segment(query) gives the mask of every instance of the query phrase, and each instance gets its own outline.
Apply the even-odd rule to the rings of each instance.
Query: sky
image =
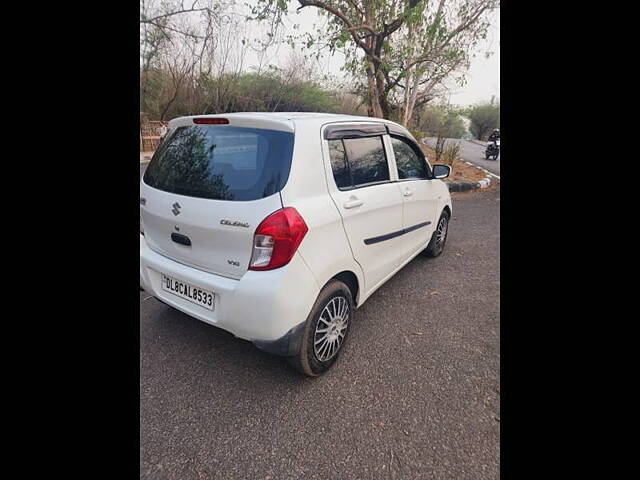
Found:
[[[448,84],[451,93],[448,101],[452,104],[463,106],[490,100],[493,94],[499,101],[500,93],[500,10],[496,9],[489,16],[490,25],[487,37],[477,48],[475,58],[472,58],[470,68],[467,74],[467,83],[462,87],[453,83]],[[290,12],[285,20],[285,34],[289,33],[314,32],[314,24],[321,25],[325,20],[317,14],[317,9],[308,7],[298,11],[290,6]],[[339,78],[344,77],[340,71],[344,58],[341,54],[337,53],[332,56],[320,59],[320,70],[324,73],[329,73]],[[267,55],[267,62],[279,65],[288,56],[291,49],[287,46],[282,46]],[[301,26],[298,31],[293,29],[293,25],[297,23]],[[494,53],[487,59],[485,55],[486,50]]]

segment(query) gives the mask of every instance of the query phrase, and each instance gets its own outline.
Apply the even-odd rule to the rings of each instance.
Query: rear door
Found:
[[[253,235],[258,224],[267,216],[282,207],[279,192],[288,179],[294,140],[293,132],[279,130],[230,125],[197,125],[188,122],[175,128],[153,157],[143,177],[140,188],[141,202],[141,217],[146,241],[150,248],[171,259],[193,267],[232,278],[239,278],[248,270],[252,248]]]
[[[417,251],[425,247],[429,241],[434,230],[436,221],[438,200],[438,190],[431,179],[430,168],[422,151],[412,140],[406,137],[391,133],[390,140],[397,170],[398,184],[403,200],[403,226],[405,233],[403,237],[405,258],[409,258]]]
[[[367,292],[374,288],[399,266],[403,255],[402,226],[402,197],[396,185],[392,181],[388,160],[384,149],[383,136],[386,132],[383,124],[361,124],[349,130],[343,125],[339,127],[344,130],[325,128],[324,135],[326,142],[324,142],[325,156],[329,158],[330,168],[327,173],[330,194],[342,217],[345,230],[355,259],[362,267],[365,278],[365,288]]]

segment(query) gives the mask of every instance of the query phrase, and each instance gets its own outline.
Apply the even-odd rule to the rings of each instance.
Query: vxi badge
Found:
[[[245,222],[233,221],[222,219],[220,222],[220,224],[224,225],[240,227],[248,228],[249,227],[249,223]]]

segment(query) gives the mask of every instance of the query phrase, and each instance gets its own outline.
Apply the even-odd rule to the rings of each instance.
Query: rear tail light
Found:
[[[272,270],[283,266],[289,263],[308,230],[307,225],[295,208],[287,207],[271,214],[260,223],[254,235],[253,251],[249,267],[250,270]]]
[[[193,118],[193,123],[196,124],[208,124],[212,125],[229,124],[229,120],[225,118],[214,118],[203,117],[199,118]]]

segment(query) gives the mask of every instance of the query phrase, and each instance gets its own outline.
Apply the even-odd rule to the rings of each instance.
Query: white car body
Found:
[[[313,113],[236,113],[173,119],[169,125],[169,143],[177,128],[194,126],[194,118],[227,118],[228,124],[217,128],[239,127],[293,133],[294,142],[288,178],[278,192],[259,199],[245,201],[206,199],[164,191],[150,186],[142,178],[140,186],[141,205],[140,266],[140,287],[161,301],[197,319],[223,329],[272,353],[290,355],[292,346],[291,336],[300,331],[323,287],[337,275],[352,287],[355,304],[358,308],[381,286],[428,245],[441,213],[452,208],[449,190],[440,179],[399,179],[390,132],[416,141],[404,128],[393,122],[375,118]],[[341,191],[336,185],[326,136],[328,128],[340,137],[343,128],[385,130],[377,136],[382,137],[389,170],[389,181]],[[309,228],[289,262],[280,268],[262,271],[250,270],[255,230],[264,218],[285,207],[294,207]],[[213,294],[213,311],[162,288],[162,274]],[[191,245],[175,243],[174,234],[189,237]],[[177,203],[179,214],[173,213]]]

